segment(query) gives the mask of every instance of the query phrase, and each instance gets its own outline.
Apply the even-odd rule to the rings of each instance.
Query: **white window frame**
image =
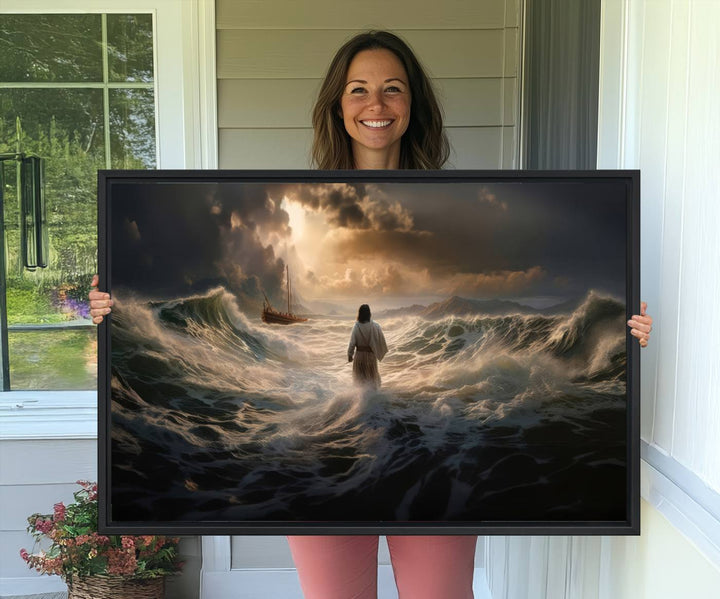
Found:
[[[149,13],[153,15],[157,154],[157,167],[164,169],[188,169],[217,168],[217,130],[215,44],[215,0],[133,0],[85,0],[84,6],[78,7],[78,0],[25,0],[21,2],[0,0],[0,14]],[[0,439],[97,439],[97,391],[0,391]]]

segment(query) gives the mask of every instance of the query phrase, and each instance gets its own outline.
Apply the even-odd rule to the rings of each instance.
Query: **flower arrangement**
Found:
[[[27,565],[42,574],[59,575],[68,583],[72,583],[74,578],[81,579],[96,576],[116,576],[135,579],[148,579],[161,577],[179,572],[183,566],[178,559],[178,539],[152,535],[147,536],[101,535],[97,533],[98,508],[97,503],[97,484],[86,481],[77,481],[82,488],[74,493],[75,502],[66,506],[62,503],[55,504],[53,515],[34,514],[29,517],[27,530],[35,539],[34,552],[46,539],[51,541],[50,547],[33,554],[22,548],[19,553]]]

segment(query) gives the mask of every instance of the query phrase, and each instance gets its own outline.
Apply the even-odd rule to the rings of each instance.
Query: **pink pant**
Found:
[[[288,541],[299,576],[305,599],[377,599],[377,566],[378,536],[289,536]],[[399,599],[473,599],[472,585],[474,568],[474,556],[477,536],[387,536]]]

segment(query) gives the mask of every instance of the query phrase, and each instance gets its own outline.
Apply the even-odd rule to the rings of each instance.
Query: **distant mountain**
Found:
[[[392,318],[404,316],[409,316],[421,314],[427,307],[417,304],[411,306],[394,309],[389,309],[381,311],[373,315],[373,318]]]

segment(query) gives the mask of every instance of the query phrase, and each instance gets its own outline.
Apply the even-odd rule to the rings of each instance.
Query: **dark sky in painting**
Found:
[[[257,228],[276,230],[282,233],[287,229],[287,213],[269,209],[267,195],[262,187],[205,183],[167,183],[149,182],[140,184],[120,184],[113,187],[111,215],[112,284],[131,289],[144,296],[169,297],[204,291],[219,285],[229,285],[237,292],[260,293],[261,286],[269,291],[279,288],[284,274],[284,262],[276,257],[271,246],[262,243],[257,234]]]
[[[133,289],[143,296],[168,297],[203,291],[221,284],[240,294],[256,297],[262,288],[273,298],[280,294],[286,261],[298,278],[299,293],[306,299],[358,298],[373,294],[397,297],[400,304],[413,297],[445,296],[521,298],[540,297],[574,300],[594,288],[623,298],[625,290],[626,196],[625,183],[614,181],[471,183],[305,183],[301,184],[195,183],[162,183],[150,180],[140,183],[114,183],[112,190],[111,221],[112,285]]]

